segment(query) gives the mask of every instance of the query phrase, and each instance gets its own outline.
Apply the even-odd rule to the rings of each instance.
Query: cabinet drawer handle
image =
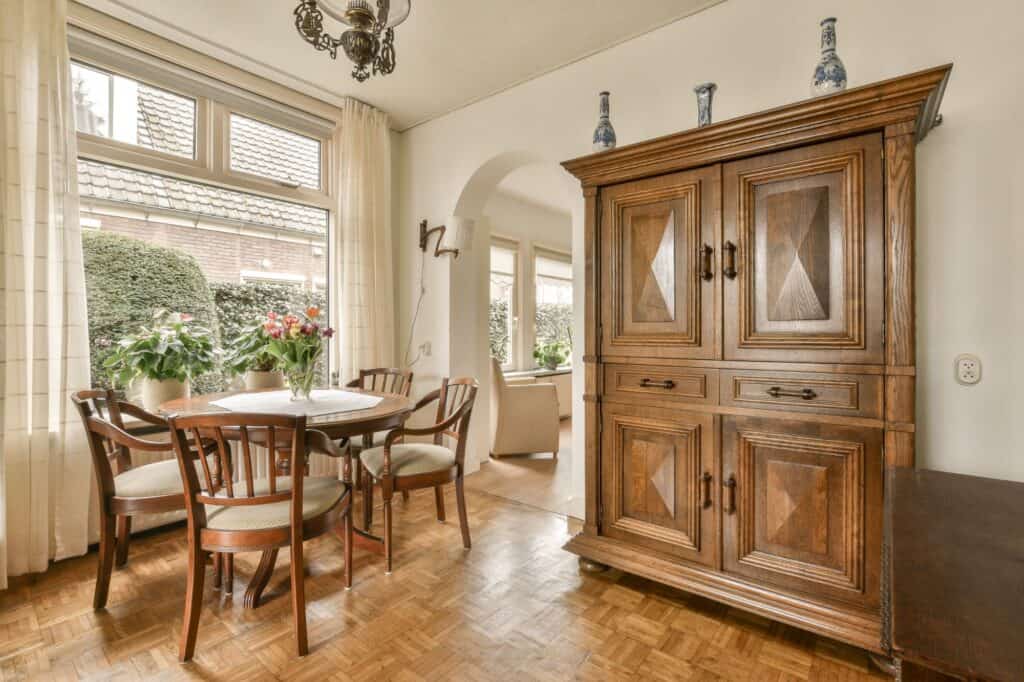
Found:
[[[732,241],[726,241],[723,247],[724,252],[723,267],[723,275],[729,279],[735,279],[737,275],[736,264],[736,255],[737,247]]]
[[[726,497],[724,510],[726,514],[733,514],[736,510],[735,496],[736,482],[734,475],[730,475],[729,479],[725,483],[723,487],[725,488]]]
[[[701,477],[701,506],[706,509],[712,505],[711,494],[712,475],[708,472],[704,472]]]
[[[654,387],[670,390],[674,388],[676,384],[673,380],[669,379],[661,381],[657,381],[647,378],[643,378],[640,382],[640,386],[645,388]]]
[[[711,246],[704,244],[701,249],[702,264],[701,273],[700,275],[703,280],[710,281],[714,278],[712,258],[713,256],[714,250]]]
[[[768,389],[767,392],[772,398],[787,397],[801,398],[804,400],[814,400],[817,396],[816,392],[811,389],[807,388],[797,391],[787,391],[777,386],[775,386]]]

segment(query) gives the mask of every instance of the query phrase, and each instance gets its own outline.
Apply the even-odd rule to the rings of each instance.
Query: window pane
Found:
[[[535,326],[535,338],[537,346],[554,343],[566,344],[571,352],[571,334],[573,303],[573,292],[571,263],[564,260],[538,255],[535,260],[535,299],[536,303]]]
[[[78,131],[105,137],[122,142],[185,158],[195,158],[196,101],[131,79],[72,63],[73,96],[75,101],[75,118]]]
[[[321,166],[321,145],[320,141],[268,124],[232,113],[230,117],[230,166],[232,170],[245,172],[290,184],[320,190]]]
[[[119,340],[150,321],[154,310],[160,308],[193,314],[197,322],[213,330],[221,347],[229,347],[242,329],[261,322],[267,312],[300,313],[313,304],[326,311],[328,212],[320,209],[91,161],[79,159],[80,187],[82,198],[83,237],[93,379],[96,385],[110,385],[103,363]],[[193,382],[194,393],[212,392],[239,385],[241,378],[228,375],[223,366]],[[329,383],[325,353],[319,376],[320,386]]]
[[[536,258],[536,272],[538,276],[543,276],[572,280],[572,268],[569,260],[558,259],[539,255]]]
[[[502,366],[511,364],[512,360],[511,342],[513,333],[514,316],[515,266],[516,252],[498,247],[492,247],[490,252],[491,258],[489,322],[489,342],[491,355],[499,361]]]

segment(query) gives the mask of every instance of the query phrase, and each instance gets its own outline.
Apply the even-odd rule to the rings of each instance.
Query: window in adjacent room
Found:
[[[571,336],[573,292],[571,259],[569,254],[538,248],[535,252],[535,312],[534,321],[535,345],[540,345],[559,342],[566,344],[571,349],[572,340]]]
[[[513,341],[518,321],[516,286],[517,269],[516,265],[518,250],[515,244],[492,240],[490,252],[490,294],[489,317],[489,339],[491,356],[498,360],[503,368],[510,368],[514,366],[514,345]]]

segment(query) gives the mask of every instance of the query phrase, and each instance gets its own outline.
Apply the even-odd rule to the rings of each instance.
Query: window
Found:
[[[105,54],[90,43],[90,63],[72,62],[76,125],[79,135],[79,181],[86,273],[93,383],[108,385],[103,362],[118,339],[149,321],[156,308],[192,313],[196,321],[215,330],[223,347],[242,329],[256,323],[268,312],[299,312],[313,304],[327,311],[328,241],[334,198],[323,180],[323,159],[328,157],[332,123],[247,93],[243,98],[228,84],[167,67],[138,53],[120,62],[123,48]],[[233,379],[215,371],[193,384],[196,393],[225,390]],[[321,370],[321,384],[328,382],[327,352]],[[223,149],[205,142],[208,138],[226,140]]]
[[[196,101],[132,79],[73,62],[71,70],[76,128],[79,132],[190,159],[195,159],[196,121]]]
[[[491,356],[498,360],[503,368],[513,367],[514,363],[514,346],[513,342],[517,320],[516,298],[517,246],[509,244],[492,244],[490,251],[490,294],[489,317],[489,339]]]
[[[230,169],[272,179],[290,186],[321,189],[321,141],[233,113],[230,116]]]
[[[562,342],[571,348],[571,334],[573,311],[573,293],[571,260],[569,255],[545,250],[537,249],[535,257],[535,315],[534,319],[535,345],[539,345]]]

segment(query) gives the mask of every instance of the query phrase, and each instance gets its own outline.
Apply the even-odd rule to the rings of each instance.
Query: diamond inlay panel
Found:
[[[638,322],[671,322],[675,317],[675,216],[672,210],[633,216],[630,227],[632,268],[633,321]]]
[[[821,555],[828,553],[828,471],[826,467],[800,464],[784,461],[772,460],[767,463],[767,472],[765,510],[765,537],[771,543]]]
[[[767,198],[768,288],[768,319],[774,321],[829,320],[830,292],[830,256],[829,187],[819,186],[773,194]]]
[[[628,512],[675,518],[675,454],[674,449],[668,441],[657,442],[637,438],[632,441],[629,456],[629,480],[630,492]]]

